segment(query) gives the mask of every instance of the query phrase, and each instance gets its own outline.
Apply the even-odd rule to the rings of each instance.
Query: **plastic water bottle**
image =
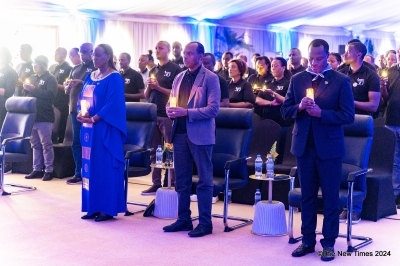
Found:
[[[274,162],[271,155],[268,155],[268,159],[266,163],[266,172],[267,178],[274,178],[275,174],[274,176]]]
[[[255,194],[255,201],[254,206],[256,206],[256,205],[260,200],[261,202],[261,193],[259,188],[257,188]]]
[[[162,145],[158,145],[158,147],[156,151],[156,165],[158,166],[162,166],[162,162],[163,152],[161,146]]]
[[[228,192],[228,204],[232,203],[232,190],[229,189]]]
[[[263,162],[260,155],[257,155],[257,157],[255,161],[255,177],[261,179],[262,177],[262,166]]]

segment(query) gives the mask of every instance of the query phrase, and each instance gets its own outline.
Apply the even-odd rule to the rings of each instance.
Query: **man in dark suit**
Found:
[[[341,175],[341,160],[345,153],[343,125],[354,122],[354,100],[348,77],[331,69],[327,61],[329,54],[329,46],[327,42],[321,39],[314,39],[309,46],[309,68],[305,71],[293,76],[284,102],[281,109],[283,119],[295,119],[295,125],[293,129],[293,137],[291,151],[296,157],[299,177],[301,186],[302,196],[301,210],[302,224],[301,230],[303,235],[302,244],[294,251],[291,256],[298,257],[314,252],[316,243],[316,236],[315,232],[317,221],[316,201],[319,187],[321,188],[324,202],[324,218],[322,231],[324,238],[320,241],[323,248],[321,259],[326,261],[334,259],[334,246],[339,230],[339,194]],[[308,88],[313,88],[314,95],[306,94]]]
[[[184,48],[184,64],[189,69],[177,75],[173,83],[170,98],[167,104],[167,116],[174,120],[171,137],[174,147],[175,185],[178,196],[178,221],[162,229],[166,232],[191,231],[187,234],[191,237],[201,237],[212,233],[211,211],[213,190],[213,166],[211,161],[213,145],[215,144],[215,121],[220,105],[220,92],[218,76],[202,66],[202,61],[204,54],[204,46],[198,42],[190,42]],[[199,225],[193,230],[190,207],[190,197],[192,184],[193,162],[197,165],[199,180],[197,187],[197,191],[199,218]],[[171,101],[172,97],[176,97],[176,108]]]

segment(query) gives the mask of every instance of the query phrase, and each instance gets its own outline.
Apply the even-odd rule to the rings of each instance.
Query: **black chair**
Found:
[[[212,214],[212,216],[218,218],[223,218],[225,228],[224,231],[228,232],[241,227],[248,225],[252,223],[251,219],[228,216],[228,190],[234,190],[242,188],[246,186],[249,178],[246,164],[252,133],[252,110],[237,108],[221,108],[216,119],[216,143],[213,148],[212,160],[213,166],[213,172],[214,194],[224,191],[224,210],[223,215]],[[227,221],[229,219],[243,222],[235,226],[229,227]],[[193,186],[196,186],[199,176],[193,175]]]
[[[291,126],[290,126],[287,132],[286,137],[284,152],[282,164],[275,164],[275,174],[282,174],[289,175],[290,172],[293,167],[297,165],[295,156],[291,153],[292,133],[294,125],[293,125]]]
[[[53,176],[59,178],[63,178],[73,176],[75,173],[75,164],[71,147],[73,142],[72,123],[70,118],[68,115],[67,120],[66,129],[63,141],[62,143],[53,144],[54,153],[53,172]]]
[[[27,160],[32,156],[32,152],[29,141],[36,116],[36,98],[28,97],[11,97],[7,100],[5,105],[7,112],[0,134],[1,140],[1,163],[0,190],[2,191],[2,195],[10,195],[25,191],[35,190],[37,187],[14,184],[4,184],[4,168],[6,162],[23,162]],[[7,192],[4,190],[4,186],[9,186],[21,188],[21,189],[14,192]]]
[[[372,169],[367,168],[372,144],[373,134],[373,121],[372,117],[363,115],[355,115],[354,123],[344,126],[344,134],[346,153],[342,161],[342,172],[340,190],[339,195],[341,208],[348,206],[347,225],[347,234],[339,234],[339,237],[343,237],[347,238],[348,252],[351,252],[372,242],[372,238],[361,236],[356,236],[352,235],[352,221],[351,217],[353,205],[364,200],[366,193],[361,191],[353,190],[355,178],[360,178]],[[301,208],[301,188],[293,188],[293,181],[292,183],[292,189],[289,193],[289,223],[288,227],[289,235],[289,243],[293,244],[299,241],[303,237],[293,238],[293,218],[294,208]],[[322,194],[319,191],[318,200],[318,205],[320,208],[323,204]],[[363,240],[360,244],[353,246],[352,239]],[[293,180],[296,173],[296,168],[293,168],[290,174]]]
[[[136,177],[148,175],[151,171],[150,162],[150,148],[155,128],[157,121],[156,106],[155,104],[140,102],[131,102],[126,104],[127,135],[128,136],[124,145],[125,159],[125,196],[128,204],[148,207],[148,204],[128,201],[128,179],[131,177]],[[125,215],[128,216],[138,212],[145,211],[129,212],[128,209]]]
[[[253,128],[253,132],[250,143],[249,154],[250,159],[247,162],[248,174],[252,176],[255,172],[255,160],[257,155],[260,154],[264,162],[266,161],[266,155],[270,152],[271,148],[275,142],[277,143],[279,142],[281,126],[274,121],[269,119],[265,119],[255,123]],[[237,203],[254,204],[254,193],[256,189],[262,187],[262,181],[258,180],[250,179],[247,186],[243,188],[236,190],[232,197],[232,202]],[[263,172],[265,172],[265,164],[263,164]],[[287,202],[287,197],[285,196],[286,200]]]
[[[265,119],[258,122],[254,124],[252,137],[251,139],[249,151],[249,156],[252,159],[247,161],[248,171],[250,175],[255,174],[255,160],[258,154],[260,154],[264,162],[266,159],[266,155],[270,152],[271,148],[275,142],[278,144],[280,137],[281,126],[274,121],[269,119]],[[263,173],[265,170],[265,165],[263,165]]]
[[[374,135],[368,167],[373,169],[373,172],[367,173],[367,191],[366,198],[364,201],[361,216],[364,219],[375,221],[382,217],[395,214],[397,213],[395,201],[395,197],[393,191],[392,179],[393,163],[395,148],[395,144],[396,138],[394,133],[389,129],[383,126],[374,126]],[[374,119],[374,125],[376,120],[381,118]]]

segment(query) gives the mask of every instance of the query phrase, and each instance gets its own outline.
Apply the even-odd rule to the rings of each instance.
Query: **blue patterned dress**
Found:
[[[113,72],[103,78],[99,79],[94,79],[94,73],[87,76],[84,82],[83,88],[79,96],[78,106],[78,110],[81,110],[81,101],[86,99],[90,116],[98,115],[101,119],[94,124],[82,123],[81,133],[82,155],[82,211],[91,214],[98,212],[113,216],[126,211],[126,205],[124,193],[124,158],[123,147],[126,137],[126,113],[124,91],[124,82],[118,72]]]

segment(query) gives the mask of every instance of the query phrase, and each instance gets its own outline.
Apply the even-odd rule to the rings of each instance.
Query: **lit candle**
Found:
[[[314,89],[312,88],[308,88],[306,91],[306,97],[307,97],[314,100]]]
[[[85,116],[88,110],[87,106],[87,102],[86,100],[82,100],[80,101],[81,107],[81,115],[84,116]]]
[[[154,74],[151,74],[150,78],[153,79],[155,78]]]
[[[29,78],[26,78],[24,82],[24,83],[29,84],[30,84],[30,82]]]
[[[382,77],[385,78],[389,75],[388,74],[387,71],[383,71],[382,73]]]
[[[177,107],[177,97],[173,96],[170,96],[169,100],[170,104],[170,107]]]
[[[263,91],[267,90],[267,88],[265,84],[262,89]]]

